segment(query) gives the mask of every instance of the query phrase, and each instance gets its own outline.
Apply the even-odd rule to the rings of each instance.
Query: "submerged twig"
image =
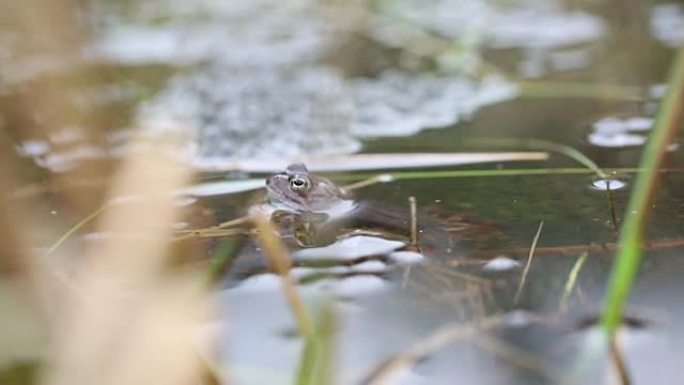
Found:
[[[571,254],[573,256],[585,252],[609,252],[618,250],[619,245],[615,243],[602,243],[600,244],[568,245],[564,246],[538,247],[535,250],[535,255]],[[659,250],[684,247],[684,239],[674,239],[672,240],[664,239],[658,240],[648,241],[644,247],[647,250]],[[529,253],[529,248],[513,248],[511,249],[498,249],[478,252],[477,254],[481,256],[487,255],[491,256],[505,254],[519,255]],[[451,265],[470,264],[475,264],[486,263],[490,259],[478,259],[480,260],[457,261],[452,261]]]
[[[537,357],[517,347],[496,338],[485,335],[479,335],[472,340],[480,346],[480,347],[489,351],[508,360],[513,364],[521,368],[527,369],[539,374],[551,381],[553,383],[558,378],[561,372],[558,368],[553,366],[548,362],[544,361],[541,357]]]
[[[369,385],[385,385],[394,384],[396,377],[426,356],[442,348],[448,344],[457,340],[470,337],[483,330],[489,329],[500,324],[504,320],[500,317],[493,317],[480,320],[477,324],[464,325],[460,324],[448,325],[437,330],[425,338],[406,350],[388,359],[378,366],[373,371],[362,384]]]
[[[525,284],[531,265],[536,246],[540,236],[543,227],[544,221],[541,221],[530,248],[528,258],[520,281],[514,297],[514,303],[517,304]]]

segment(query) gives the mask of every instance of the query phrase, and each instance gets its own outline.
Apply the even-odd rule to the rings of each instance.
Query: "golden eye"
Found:
[[[305,176],[295,175],[290,180],[290,185],[293,190],[298,191],[307,191],[311,186],[310,180],[306,177]]]

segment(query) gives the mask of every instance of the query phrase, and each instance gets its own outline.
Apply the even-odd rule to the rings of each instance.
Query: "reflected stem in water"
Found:
[[[610,354],[609,355],[613,363],[614,363],[618,378],[618,383],[621,385],[631,385],[632,383],[631,378],[628,371],[624,357],[616,339],[612,339],[609,343]]]
[[[428,336],[407,349],[387,359],[375,367],[362,383],[365,385],[377,385],[394,384],[396,379],[403,372],[408,370],[412,367],[419,361],[428,355],[444,347],[448,344],[461,339],[469,338],[484,331],[500,325],[503,321],[502,317],[497,316],[482,319],[476,324],[456,324],[448,325],[438,329]]]
[[[609,210],[611,221],[612,226],[615,233],[619,233],[619,226],[616,214],[615,205],[615,201],[613,193],[610,185],[611,181],[610,179],[606,179],[606,194],[608,202]]]
[[[503,357],[516,366],[532,371],[541,375],[553,383],[562,373],[560,370],[544,360],[522,349],[516,347],[502,340],[482,333],[473,339],[481,348],[490,352],[495,355]]]

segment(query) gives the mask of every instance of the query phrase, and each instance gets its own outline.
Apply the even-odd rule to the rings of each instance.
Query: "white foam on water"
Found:
[[[382,273],[388,270],[388,266],[384,262],[377,260],[371,260],[367,261],[353,265],[350,269],[354,272],[365,273]]]
[[[389,254],[389,258],[396,263],[403,264],[408,264],[417,263],[422,261],[426,258],[420,253],[411,251],[396,251]]]
[[[273,291],[277,291],[281,290],[281,284],[280,279],[277,275],[268,273],[264,273],[251,276],[245,279],[236,287],[232,290],[248,291],[252,292]]]
[[[651,12],[650,25],[651,32],[654,37],[666,45],[675,48],[684,45],[684,7],[680,4],[668,3],[654,5]]]
[[[501,272],[513,270],[518,269],[522,266],[520,262],[505,256],[498,256],[493,259],[487,262],[482,268],[483,271],[490,272]]]
[[[647,139],[646,134],[638,133],[650,130],[654,121],[651,117],[632,117],[623,119],[615,117],[606,117],[595,122],[593,126],[593,132],[590,133],[587,138],[590,143],[596,146],[610,148],[630,147],[643,145]]]
[[[374,275],[356,275],[336,280],[322,280],[311,285],[311,290],[329,292],[334,295],[347,298],[355,298],[379,292],[390,288],[391,286],[386,280]]]
[[[358,235],[342,239],[330,245],[322,247],[307,248],[293,252],[293,258],[299,260],[333,259],[346,260],[354,260],[363,257],[387,254],[404,246],[404,242],[393,240],[389,240],[372,236]]]
[[[647,139],[645,136],[637,134],[633,134],[622,132],[611,134],[593,133],[588,136],[588,141],[593,145],[601,147],[612,148],[630,147],[643,145]]]

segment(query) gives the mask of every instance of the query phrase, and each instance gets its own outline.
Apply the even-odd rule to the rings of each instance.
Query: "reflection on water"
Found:
[[[618,179],[597,179],[591,182],[591,186],[598,190],[618,190],[624,188],[627,184],[627,183]]]

